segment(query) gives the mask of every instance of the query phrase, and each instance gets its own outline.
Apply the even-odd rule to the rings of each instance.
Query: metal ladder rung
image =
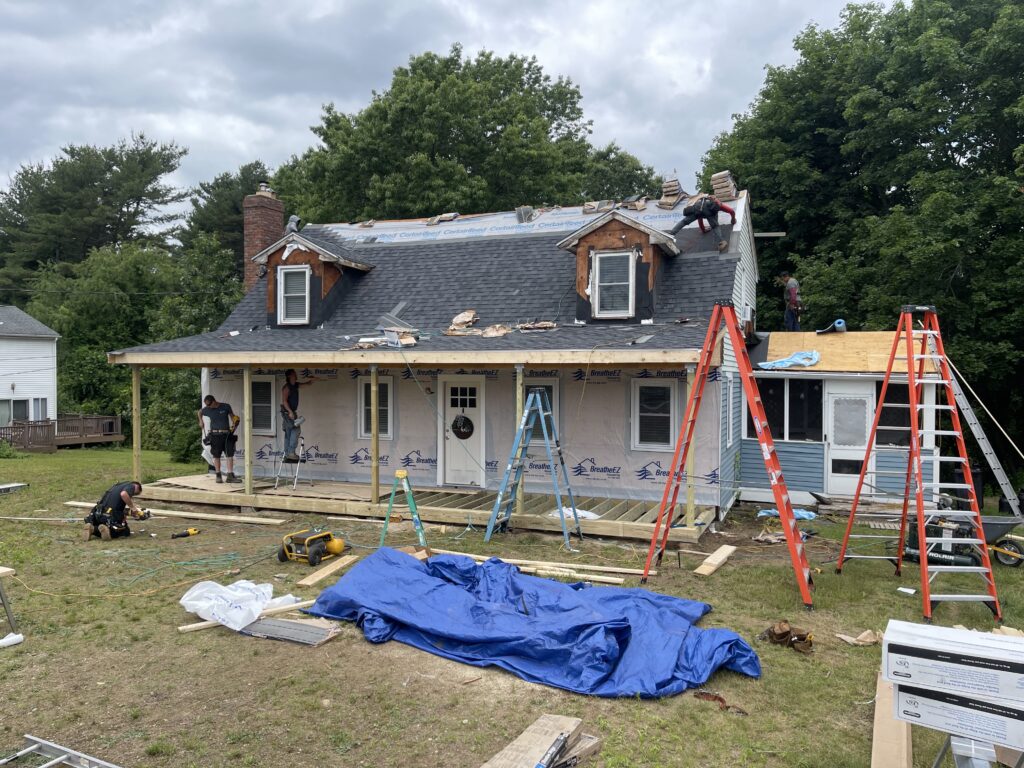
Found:
[[[940,354],[924,353],[915,353],[910,359],[916,360],[921,359],[944,360],[945,356]],[[899,357],[899,355],[894,357],[895,360],[908,360],[908,357],[904,355]]]
[[[868,560],[884,560],[892,562],[898,559],[894,556],[876,555],[846,554],[844,558],[844,562],[847,560],[859,559]]]
[[[967,566],[945,565],[928,565],[928,573],[988,573],[988,569],[982,566]]]
[[[958,483],[938,481],[921,482],[922,487],[956,489],[969,490],[973,490],[973,486],[965,483]]]
[[[889,540],[898,540],[900,536],[896,535],[868,534],[854,534],[850,533],[849,539],[866,539]]]
[[[925,429],[924,429],[920,429],[918,432],[919,435],[926,435],[951,436],[961,436],[960,432],[956,430]]]
[[[984,543],[983,539],[976,538],[954,537],[935,537],[929,536],[925,538],[925,544],[941,544],[948,545],[952,544],[961,545],[980,545]]]
[[[986,594],[982,595],[964,594],[930,594],[930,600],[934,602],[969,602],[974,601],[995,602],[997,598]]]

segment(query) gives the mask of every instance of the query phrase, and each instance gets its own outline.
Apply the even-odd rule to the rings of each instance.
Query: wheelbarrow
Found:
[[[1012,534],[1011,531],[1022,522],[1021,518],[1013,516],[982,516],[981,519],[985,535],[986,542],[998,562],[1009,567],[1017,567],[1024,564],[1024,537]]]

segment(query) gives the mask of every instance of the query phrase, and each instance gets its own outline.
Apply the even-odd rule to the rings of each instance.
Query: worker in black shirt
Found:
[[[126,509],[141,518],[142,514],[132,498],[142,493],[142,485],[136,481],[118,483],[110,488],[85,519],[84,541],[88,541],[94,537],[99,537],[105,541],[118,537],[127,536],[131,533],[126,521]]]
[[[281,392],[281,407],[282,423],[285,439],[285,449],[283,461],[287,463],[299,462],[300,458],[296,453],[299,439],[300,428],[305,419],[297,415],[299,404],[299,391],[302,386],[311,386],[316,377],[310,377],[305,381],[299,383],[296,369],[288,369],[285,374],[286,380]]]
[[[221,472],[221,457],[225,456],[226,482],[231,483],[239,483],[243,481],[233,473],[233,460],[237,439],[234,433],[240,421],[234,413],[230,404],[218,402],[211,394],[204,398],[205,407],[198,411],[198,418],[201,428],[204,432],[204,442],[208,441],[214,461],[217,483],[225,482]],[[204,416],[210,420],[209,433],[205,432]]]

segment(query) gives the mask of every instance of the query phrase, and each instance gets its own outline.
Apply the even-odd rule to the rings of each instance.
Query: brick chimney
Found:
[[[258,280],[258,271],[260,266],[252,262],[252,257],[280,239],[284,233],[284,204],[266,182],[260,182],[258,192],[244,198],[243,205],[244,251],[244,288],[247,292]]]

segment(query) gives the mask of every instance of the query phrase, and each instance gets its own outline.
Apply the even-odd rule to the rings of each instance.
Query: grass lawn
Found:
[[[888,618],[920,621],[920,600],[894,591],[901,583],[918,588],[915,565],[899,580],[880,562],[851,562],[841,578],[832,571],[841,526],[820,519],[808,525],[819,532],[809,548],[812,565],[819,566],[814,612],[804,612],[784,548],[749,541],[759,528],[748,511],[732,514],[723,535],[706,535],[701,548],[709,551],[726,542],[741,549],[711,578],[692,574],[701,557],[669,555],[649,586],[657,591],[710,602],[715,609],[701,625],[731,627],[753,643],[765,670],[759,681],[724,672],[714,676],[708,686],[750,715],[738,716],[686,694],[658,701],[595,699],[531,684],[503,672],[464,666],[394,643],[371,646],[352,625],[319,649],[244,637],[221,628],[180,635],[175,627],[193,620],[176,602],[190,585],[202,579],[272,581],[275,591],[312,599],[318,590],[294,586],[311,569],[300,563],[279,564],[274,556],[282,534],[321,520],[299,514],[284,528],[164,519],[134,523],[130,540],[81,542],[81,523],[0,521],[0,563],[19,572],[6,585],[26,642],[0,652],[0,756],[15,752],[27,732],[125,766],[478,766],[545,712],[582,717],[587,730],[605,737],[605,747],[592,766],[776,766],[780,768],[869,766],[874,693],[881,648],[852,648],[833,635],[883,629]],[[0,498],[0,517],[82,518],[61,503],[69,499],[94,501],[112,482],[129,479],[130,452],[119,449],[90,449],[0,461],[0,482],[29,482],[31,487]],[[457,540],[451,528],[427,532],[437,547],[525,558],[641,566],[647,548],[588,540],[579,556],[566,556],[554,537],[518,532],[484,545],[481,530]],[[753,638],[781,617],[814,631],[815,652],[809,657]],[[1024,627],[1024,570],[995,566],[1007,625]],[[979,604],[939,606],[935,623],[992,628],[991,614]],[[379,525],[344,522],[332,527],[365,554],[376,541]],[[942,738],[935,732],[914,728],[915,766],[930,766]],[[171,463],[164,453],[145,453],[146,481],[199,469]],[[199,536],[172,541],[170,534],[191,524],[202,528]],[[408,531],[389,536],[391,545],[413,543]]]

